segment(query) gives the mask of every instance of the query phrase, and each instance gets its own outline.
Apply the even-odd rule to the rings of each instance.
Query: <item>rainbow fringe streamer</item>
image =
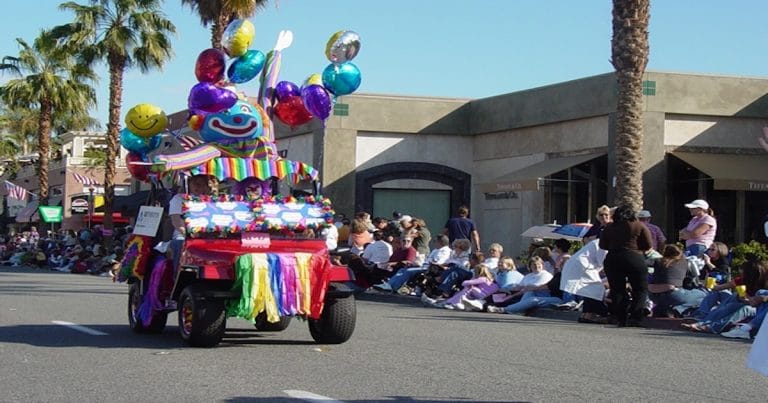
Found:
[[[239,181],[250,177],[254,177],[260,180],[266,180],[273,177],[282,179],[288,176],[294,184],[304,179],[311,180],[316,180],[319,174],[317,170],[311,166],[302,162],[283,159],[269,160],[253,158],[237,158],[219,157],[213,158],[189,170],[192,175],[202,174],[216,176],[219,180],[232,179]]]
[[[240,317],[253,321],[262,311],[266,313],[267,321],[271,323],[279,322],[281,316],[289,316],[298,315],[317,319],[323,310],[327,280],[327,267],[329,263],[326,258],[306,253],[253,253],[240,256],[235,263],[236,276],[232,291],[240,291],[241,298],[227,302],[227,315],[231,317]]]

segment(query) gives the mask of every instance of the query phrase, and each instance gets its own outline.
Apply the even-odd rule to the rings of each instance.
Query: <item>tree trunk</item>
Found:
[[[114,194],[114,179],[116,175],[116,159],[119,153],[119,131],[121,107],[123,72],[125,68],[125,59],[120,56],[109,56],[109,73],[110,77],[109,90],[109,120],[107,126],[107,133],[106,138],[107,144],[105,168],[105,174],[103,183],[104,189],[104,213],[103,226],[106,231],[112,231],[114,226],[112,217]],[[104,236],[104,243],[108,251],[112,241],[111,236]]]
[[[48,205],[48,197],[49,177],[48,173],[49,167],[50,135],[51,131],[52,109],[50,102],[41,100],[38,128],[38,151],[39,155],[38,160],[39,190],[39,206]]]
[[[616,71],[618,86],[618,94],[616,132],[616,193],[615,204],[620,205],[628,205],[638,212],[643,206],[642,166],[643,120],[643,99],[642,82],[649,55],[648,30],[650,0],[613,0],[612,63]]]
[[[222,15],[220,14],[214,21],[211,26],[211,35],[212,47],[220,50],[224,50],[223,49],[222,41],[224,32],[226,29],[231,19],[229,15]]]

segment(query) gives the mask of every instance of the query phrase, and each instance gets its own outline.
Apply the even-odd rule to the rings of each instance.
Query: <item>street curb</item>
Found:
[[[355,295],[358,300],[386,303],[394,303],[411,306],[424,307],[419,299],[415,297],[402,295],[370,289]],[[537,318],[565,321],[576,323],[580,314],[580,311],[566,311],[544,308],[534,310],[529,316]],[[681,327],[682,319],[678,318],[658,318],[648,317],[643,322],[642,328],[661,330],[665,330],[686,331]]]

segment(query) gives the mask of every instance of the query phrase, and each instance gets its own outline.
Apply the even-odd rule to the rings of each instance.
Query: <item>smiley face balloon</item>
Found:
[[[166,115],[162,109],[152,104],[143,103],[135,106],[128,111],[125,117],[125,122],[126,126],[132,133],[145,138],[149,138],[165,130],[168,124],[168,120]]]

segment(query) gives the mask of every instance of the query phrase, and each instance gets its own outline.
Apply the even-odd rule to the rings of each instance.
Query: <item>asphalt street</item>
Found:
[[[346,401],[351,402],[400,401],[454,401],[458,402],[517,401],[765,401],[768,379],[745,368],[744,362],[750,343],[672,330],[615,327],[579,324],[571,320],[451,311],[424,307],[410,298],[365,294],[357,300],[358,324],[350,341],[340,345],[320,345],[313,342],[305,323],[295,319],[285,332],[257,332],[249,322],[230,318],[224,342],[214,349],[188,348],[179,338],[175,312],[162,335],[140,335],[132,333],[127,324],[127,284],[114,283],[108,278],[0,266],[0,401],[89,402],[93,401],[206,402]]]

